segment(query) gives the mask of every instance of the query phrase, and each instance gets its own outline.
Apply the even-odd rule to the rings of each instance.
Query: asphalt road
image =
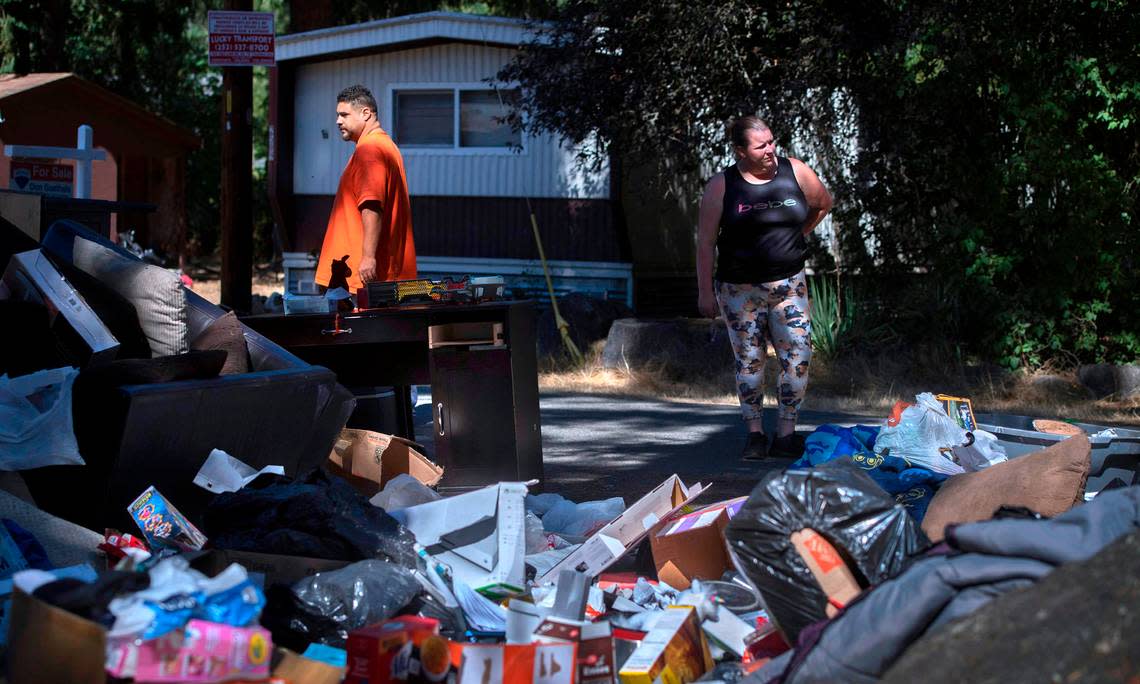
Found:
[[[773,459],[757,463],[742,461],[739,456],[744,444],[745,429],[737,407],[731,406],[621,398],[586,394],[553,392],[540,395],[545,478],[542,491],[556,492],[576,502],[622,496],[628,505],[676,472],[686,484],[713,484],[713,489],[702,501],[720,500],[748,494],[765,473],[788,466],[789,460]],[[799,430],[807,434],[824,423],[853,424],[873,424],[882,417],[802,411]],[[430,397],[422,392],[415,412],[417,437],[432,456]],[[774,410],[765,414],[767,424],[774,425],[776,416]]]

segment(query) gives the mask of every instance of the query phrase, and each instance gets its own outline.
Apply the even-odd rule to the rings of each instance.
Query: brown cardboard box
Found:
[[[349,561],[311,558],[307,557],[218,549],[210,550],[186,555],[192,567],[209,576],[215,576],[231,564],[235,562],[245,567],[248,572],[265,574],[265,587],[275,584],[291,584],[317,573],[339,569],[348,565]]]
[[[859,594],[861,589],[853,574],[837,550],[821,535],[808,527],[793,533],[790,538],[794,546],[828,598],[826,613],[830,618]]]
[[[550,616],[541,622],[534,632],[534,640],[543,643],[567,643],[576,645],[575,655],[577,674],[573,681],[579,684],[613,684],[617,677],[614,640],[610,623],[604,620],[596,622],[569,620]]]
[[[622,666],[619,674],[621,684],[653,684],[657,682],[678,682],[682,684],[695,681],[714,667],[706,639],[700,627],[700,621],[695,608],[688,606],[669,606],[653,625],[633,654]]]
[[[327,462],[329,471],[345,479],[364,495],[370,497],[380,492],[390,479],[400,474],[409,474],[428,487],[436,485],[442,477],[444,469],[425,457],[416,447],[423,449],[420,445],[400,437],[366,430],[345,428],[341,433]]]
[[[8,681],[12,684],[102,684],[107,680],[104,669],[106,657],[106,631],[99,625],[41,601],[16,589],[13,593],[8,639]]]
[[[735,499],[710,505],[694,512],[672,517],[650,535],[651,548],[659,579],[678,589],[688,589],[692,579],[720,579],[724,572],[732,567],[726,546],[724,531],[730,519],[740,509],[747,497]]]
[[[545,581],[556,581],[562,569],[580,569],[591,577],[595,577],[623,556],[661,523],[708,489],[699,483],[688,488],[675,473],[628,508],[620,515],[586,540],[581,546],[546,572],[541,579]]]
[[[278,647],[275,651],[272,677],[283,679],[291,684],[340,684],[345,674],[345,669],[307,658],[287,649]]]

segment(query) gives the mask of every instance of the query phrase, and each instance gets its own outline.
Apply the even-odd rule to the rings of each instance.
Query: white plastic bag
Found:
[[[974,442],[968,446],[955,447],[952,451],[958,462],[968,471],[974,471],[983,469],[1007,460],[1004,447],[998,441],[996,436],[991,433],[979,429],[973,431]]]
[[[443,497],[437,492],[429,488],[413,477],[405,473],[401,473],[387,482],[383,490],[375,495],[370,500],[371,504],[389,512],[439,500]]]
[[[931,393],[923,393],[916,396],[916,404],[903,410],[898,426],[886,426],[880,431],[873,449],[878,454],[888,451],[889,455],[905,459],[913,464],[941,474],[954,475],[966,472],[965,468],[957,462],[953,454],[953,448],[969,446],[973,441],[973,436],[945,413],[944,409]]]
[[[69,366],[12,378],[5,374],[0,377],[0,470],[21,470],[56,465],[85,465],[79,452],[73,429],[72,404],[72,388],[79,371]]]

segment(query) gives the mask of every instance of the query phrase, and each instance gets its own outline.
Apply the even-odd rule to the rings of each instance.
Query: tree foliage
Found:
[[[207,67],[206,36],[206,12],[210,7],[205,1],[167,0],[0,0],[0,47],[5,57],[0,69],[15,73],[72,71],[194,132],[203,140],[203,148],[188,156],[186,197],[191,249],[211,250],[218,239],[220,154],[218,141],[220,72]],[[183,250],[183,245],[159,245],[170,251]]]
[[[500,74],[500,81],[524,86],[515,124],[584,141],[597,131],[597,153],[656,165],[682,200],[692,204],[709,174],[727,159],[723,125],[735,116],[757,112],[769,120],[787,151],[814,166],[835,194],[843,262],[875,286],[888,318],[908,287],[932,293],[925,307],[936,315],[909,331],[964,342],[1013,366],[1070,360],[1131,360],[1139,356],[1135,225],[1140,158],[1137,117],[1140,112],[1140,16],[1133,3],[1117,0],[1037,0],[1008,4],[980,0],[854,3],[825,0],[787,0],[780,3],[578,0],[563,6],[534,43]],[[915,272],[925,273],[926,285],[913,285]]]

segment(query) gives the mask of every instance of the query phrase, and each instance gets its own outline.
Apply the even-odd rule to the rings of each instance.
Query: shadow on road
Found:
[[[791,461],[776,458],[758,463],[742,461],[739,456],[744,440],[744,427],[737,407],[558,392],[547,392],[540,397],[545,478],[542,491],[559,493],[576,502],[622,495],[628,505],[675,472],[689,485],[699,481],[714,488],[702,501],[711,501],[747,495],[762,476],[771,470],[785,468]],[[801,411],[800,431],[806,433],[825,423],[853,424],[878,422],[882,417]],[[424,403],[415,410],[417,437],[433,456],[430,404]],[[771,434],[776,418],[774,410],[765,410],[766,429]]]

